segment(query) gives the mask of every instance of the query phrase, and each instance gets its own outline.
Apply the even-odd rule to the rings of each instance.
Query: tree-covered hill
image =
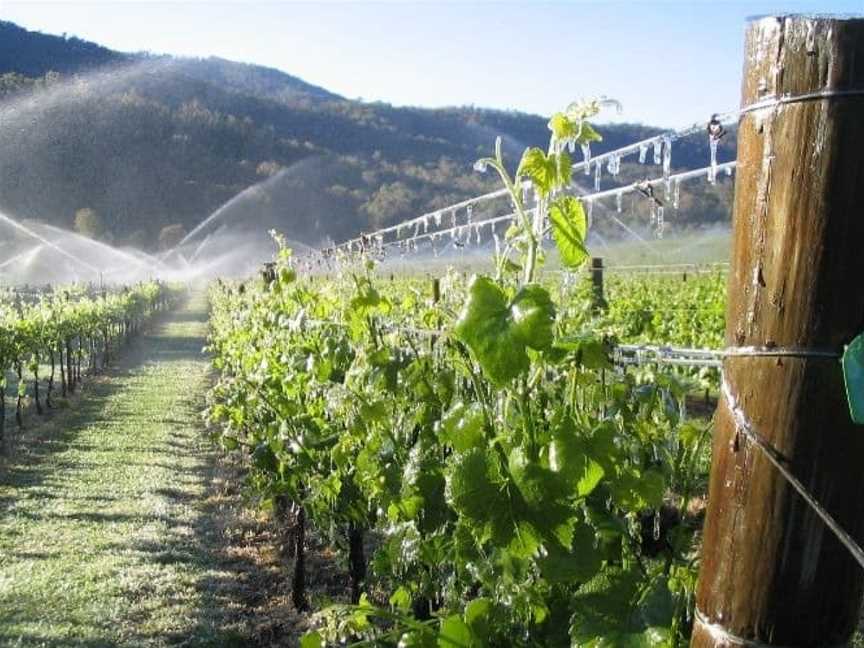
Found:
[[[329,238],[337,240],[481,193],[494,185],[494,178],[475,174],[470,167],[478,155],[489,152],[497,135],[503,136],[508,154],[514,161],[526,145],[543,145],[548,138],[545,117],[469,107],[430,110],[348,100],[278,70],[217,59],[187,59],[145,54],[121,54],[81,40],[30,32],[8,22],[0,22],[0,209],[13,215],[72,228],[78,211],[91,209],[100,223],[99,236],[119,242],[154,248],[164,227],[178,225],[188,231],[231,198],[260,182],[259,188],[245,193],[231,219],[248,222],[251,227],[274,226],[310,244]],[[659,132],[642,125],[601,125],[604,141],[595,148],[601,152]],[[707,144],[701,138],[675,147],[675,167],[703,166],[707,158]],[[712,222],[725,216],[723,198],[687,212],[685,221]]]

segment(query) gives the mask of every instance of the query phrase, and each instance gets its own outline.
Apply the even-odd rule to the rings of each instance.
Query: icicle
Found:
[[[501,252],[500,249],[500,239],[497,233],[493,230],[493,237],[495,253],[495,258],[500,257]]]
[[[403,227],[400,223],[397,227],[396,231],[396,235],[397,239],[401,238],[402,237],[402,233]]]
[[[611,176],[617,176],[620,171],[620,157],[617,155],[611,155],[607,165],[607,169]]]
[[[572,154],[573,153],[575,152],[575,147],[576,143],[574,139],[570,139],[567,144],[568,146],[568,152]]]
[[[442,218],[443,213],[439,211],[435,213],[434,217],[434,221],[436,226],[439,227],[441,226]]]
[[[522,185],[522,201],[523,207],[528,206],[530,202],[531,194],[531,185],[527,183]]]
[[[680,198],[680,180],[674,180],[672,190],[672,200],[671,198],[672,205],[675,210],[679,210]]]
[[[616,193],[616,208],[618,213],[622,213],[623,203],[623,198],[624,192],[620,191]]]
[[[668,135],[663,138],[664,149],[663,150],[663,177],[668,181],[671,172],[672,150],[672,138]]]
[[[420,225],[421,225],[419,221],[416,221],[414,225],[413,237],[417,237],[419,235],[420,231]]]
[[[455,227],[457,223],[457,212],[455,208],[451,210],[451,227]]]
[[[590,174],[590,168],[591,156],[590,143],[586,143],[581,145],[581,149],[583,154],[583,159],[585,166],[585,174],[588,175]]]
[[[424,216],[422,221],[423,227],[423,231],[424,233],[428,233],[429,225],[429,218],[428,216]]]
[[[587,225],[589,230],[591,229],[593,221],[593,200],[589,198],[583,198],[583,204],[585,209],[586,215]]]
[[[717,159],[717,154],[719,139],[712,137],[709,138],[710,160],[710,169],[708,175],[708,179],[709,183],[714,184],[716,181]]]
[[[645,164],[648,150],[648,145],[644,144],[640,144],[639,149],[639,157],[638,159],[640,164]]]
[[[657,228],[657,238],[663,239],[663,236],[665,227],[664,212],[664,206],[657,206],[656,210]]]
[[[599,160],[595,164],[594,185],[595,191],[600,191],[602,170],[602,164]]]
[[[733,168],[732,166],[728,166],[726,167],[725,168],[725,172],[727,176],[727,177],[731,177],[733,174]]]
[[[473,166],[474,170],[481,173],[485,173],[487,170],[487,162],[482,159],[476,161]]]
[[[467,208],[467,223],[469,224],[473,222],[473,205],[468,203]]]
[[[662,160],[662,156],[663,140],[656,140],[653,144],[653,160],[654,164],[660,164]]]

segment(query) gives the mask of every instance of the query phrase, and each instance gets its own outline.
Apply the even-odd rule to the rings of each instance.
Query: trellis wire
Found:
[[[763,349],[756,347],[746,347],[721,350],[648,345],[615,345],[612,350],[612,359],[615,364],[623,365],[642,364],[661,364],[695,368],[704,367],[722,369],[723,359],[729,357],[758,356],[835,357],[840,354],[823,350],[791,349]],[[864,568],[864,551],[807,489],[783,463],[787,460],[767,443],[754,429],[732,391],[727,377],[724,372],[721,385],[721,393],[734,418],[737,430],[756,446],[805,501],[850,552],[855,560]],[[385,325],[386,330],[428,337],[441,337],[447,334],[446,330],[426,329],[393,325]],[[319,320],[305,320],[309,325],[340,325],[334,322]]]
[[[417,225],[420,221],[416,219],[358,237],[325,249],[331,255],[339,251],[351,252],[354,248],[365,249],[370,248],[374,251],[392,247],[407,246],[422,240],[430,240],[461,232],[475,232],[483,228],[517,218],[514,213],[451,226],[446,228],[389,241],[383,240],[384,233]],[[579,195],[580,200],[593,202],[600,199],[637,192],[647,186],[654,187],[669,183],[678,183],[701,177],[705,177],[724,171],[730,175],[737,163],[734,161],[721,164],[713,165],[640,182],[636,182],[613,189]],[[534,209],[525,209],[526,214],[532,214]],[[452,208],[446,208],[441,211],[447,211]]]
[[[398,234],[403,230],[422,226],[427,228],[429,220],[440,220],[446,214],[454,214],[461,209],[470,209],[486,202],[508,196],[508,191],[504,188],[470,198],[398,223],[352,238],[327,249],[334,251],[361,245],[367,240],[386,237],[392,233]],[[642,157],[651,147],[663,146],[668,147],[675,141],[702,132],[706,129],[704,122],[698,122],[678,130],[667,131],[595,156],[588,155],[585,159],[572,165],[573,172],[590,170],[593,164],[595,169],[615,160],[637,153]],[[712,164],[705,168],[673,175],[664,172],[664,177],[648,182],[653,186],[661,183],[678,182],[703,175],[711,175],[727,167],[729,163],[723,164],[715,164],[712,157]],[[720,124],[728,124],[738,118],[740,111],[732,111],[715,115],[714,119]],[[601,198],[617,194],[622,188],[587,194],[583,198]],[[525,181],[518,188],[524,191],[532,186],[529,181]],[[472,226],[471,221],[462,224]],[[628,190],[635,188],[635,182]]]
[[[721,392],[733,417],[736,427],[736,432],[740,432],[759,449],[768,460],[780,473],[798,493],[852,555],[862,568],[864,568],[864,550],[852,537],[816,499],[794,474],[785,465],[786,459],[756,432],[743,410],[739,404],[726,376],[724,375],[721,387]]]

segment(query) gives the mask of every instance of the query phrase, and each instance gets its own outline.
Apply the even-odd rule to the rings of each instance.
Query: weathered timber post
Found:
[[[763,108],[745,111],[740,120],[726,342],[743,354],[725,360],[724,391],[716,417],[712,467],[692,647],[784,646],[788,647],[843,646],[856,626],[860,609],[864,572],[833,534],[737,426],[729,402],[733,398],[760,437],[786,459],[786,466],[857,541],[864,541],[864,428],[851,424],[838,361],[816,352],[837,352],[864,328],[864,251],[864,19],[788,17],[755,19],[747,28],[742,108],[762,102]],[[748,356],[747,346],[777,350],[771,356]]]
[[[606,308],[607,304],[604,293],[604,270],[603,259],[599,257],[592,257],[589,272],[591,273],[592,289],[592,306],[595,312]]]

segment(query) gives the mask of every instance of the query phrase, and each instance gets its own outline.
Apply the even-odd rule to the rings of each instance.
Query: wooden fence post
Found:
[[[595,312],[606,308],[607,304],[604,293],[604,270],[603,259],[599,257],[592,257],[590,269],[592,284],[592,306]]]
[[[859,543],[864,537],[864,428],[851,424],[838,360],[816,356],[813,351],[840,351],[864,326],[864,105],[864,19],[788,16],[756,19],[748,25],[741,107],[784,97],[783,102],[743,113],[739,129],[726,343],[743,354],[725,360],[724,389],[716,419],[707,515],[691,647],[733,648],[756,646],[808,647],[845,645],[859,620],[864,572],[822,521],[738,427],[729,402],[734,401],[763,440],[784,458],[784,463],[818,501]],[[748,356],[747,346],[774,349],[769,356]],[[802,357],[785,356],[781,350],[800,351]]]

